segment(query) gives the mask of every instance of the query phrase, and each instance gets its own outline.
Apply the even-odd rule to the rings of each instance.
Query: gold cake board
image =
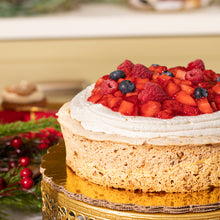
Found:
[[[43,219],[47,220],[54,219],[69,219],[94,220],[113,219],[117,220],[140,219],[168,219],[172,220],[177,219],[185,219],[189,220],[200,219],[207,219],[220,220],[220,188],[215,188],[210,190],[192,193],[149,193],[133,192],[122,190],[114,189],[97,185],[82,179],[74,174],[65,164],[65,146],[63,142],[61,143],[50,148],[44,157],[41,166],[41,172],[43,176],[42,181],[42,195],[43,205],[42,209]]]

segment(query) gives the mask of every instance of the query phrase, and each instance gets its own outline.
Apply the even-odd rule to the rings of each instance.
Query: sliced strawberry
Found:
[[[140,107],[140,110],[141,116],[150,117],[156,116],[158,112],[159,112],[161,108],[161,104],[159,102],[155,101],[149,101],[147,102]]]
[[[142,79],[147,78],[151,79],[153,75],[153,73],[145,66],[141,64],[135,64],[134,67],[133,67],[130,75],[136,78],[140,78]]]
[[[206,82],[202,82],[198,83],[198,86],[204,88],[204,89],[208,89],[212,87],[212,85],[210,83]]]
[[[110,97],[107,99],[107,103],[110,108],[115,108],[120,106],[122,99],[122,97]]]
[[[172,68],[168,69],[169,71],[173,73],[175,77],[181,80],[185,80],[185,77],[187,69],[186,68],[181,66],[179,66]]]
[[[173,81],[174,83],[178,85],[180,85],[182,81],[182,80],[179,79],[175,77],[174,76]]]
[[[150,66],[148,69],[155,74],[159,74],[159,75],[168,69],[167,68],[166,66]]]
[[[125,97],[136,96],[138,95],[138,91],[133,91],[135,92],[126,93]]]
[[[194,107],[189,105],[183,105],[183,109],[182,110],[184,115],[189,116],[194,116],[199,115],[199,111],[198,107]]]
[[[141,104],[143,104],[148,101],[159,101],[159,102],[163,101],[167,98],[166,94],[160,86],[155,83],[149,82],[148,81],[145,85],[144,89],[138,94],[138,99],[140,100]]]
[[[215,93],[215,94],[219,95],[220,93],[220,84],[218,82],[216,85],[212,87],[212,89]]]
[[[120,92],[119,90],[115,92],[114,95],[116,97],[121,97],[125,95],[122,93],[121,94],[121,90]]]
[[[117,82],[113,80],[107,79],[108,80],[104,80],[101,84],[101,94],[103,95],[108,94],[112,94],[117,91],[118,87],[118,83]]]
[[[97,93],[97,94],[92,95],[86,100],[92,102],[93,103],[97,103],[102,97],[101,93]]]
[[[208,80],[215,81],[216,81],[216,73],[214,71],[210,70],[205,70],[203,71],[205,78],[206,76],[207,82]]]
[[[191,70],[197,68],[195,69],[199,69],[203,71],[204,69],[205,71],[205,66],[202,60],[201,59],[197,59],[194,61],[189,63],[187,67],[187,70]]]
[[[173,97],[176,93],[180,91],[180,87],[174,83],[175,82],[170,81],[167,86],[166,88],[166,92],[168,96]]]
[[[198,84],[199,82],[203,82],[204,80],[204,75],[201,69],[194,69],[187,71],[185,77],[185,79],[190,81],[194,84]]]
[[[131,102],[135,104],[137,104],[138,100],[137,95],[134,95],[126,97],[125,96],[124,100]]]
[[[182,104],[177,101],[172,99],[173,100],[165,100],[162,105],[162,108],[166,110],[168,110],[168,109],[175,113],[176,114],[180,114],[182,111]]]
[[[215,102],[211,102],[211,106],[214,112],[218,111],[218,108]]]
[[[131,72],[134,65],[130,60],[126,60],[118,66],[117,69],[120,70],[124,71],[126,75],[129,75]]]
[[[143,78],[145,79],[140,78],[136,78],[135,84],[145,84],[150,80],[147,78]]]
[[[174,115],[173,115],[171,110],[167,109],[166,109],[164,110],[163,110],[159,112],[158,113],[156,117],[158,118],[165,119],[169,119],[174,117]]]
[[[169,82],[172,78],[172,77],[165,74],[158,76],[157,81],[160,86],[164,88],[165,86],[166,88]]]
[[[191,81],[187,80],[182,80],[181,83],[182,84],[190,86],[194,85],[193,84]]]
[[[186,91],[187,94],[192,95],[194,94],[194,90],[196,89],[188,85],[182,84],[180,86],[183,91]]]
[[[216,95],[214,99],[217,104],[220,104],[220,95]]]
[[[213,111],[209,103],[207,98],[203,97],[204,98],[197,99],[197,101],[198,107],[201,113],[212,113]]]
[[[132,115],[134,112],[134,107],[135,107],[134,103],[123,100],[120,105],[118,110],[121,114],[126,115]]]
[[[95,89],[96,88],[101,85],[101,84],[104,80],[102,76],[101,78],[98,79],[95,85]]]
[[[197,105],[194,99],[184,91],[182,91],[178,92],[175,96],[175,99],[179,102],[183,104],[194,106],[198,106]]]
[[[218,103],[216,105],[219,112],[220,108],[220,103]]]

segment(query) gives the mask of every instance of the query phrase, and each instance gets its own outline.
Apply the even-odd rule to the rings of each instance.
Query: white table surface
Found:
[[[220,35],[220,4],[200,9],[177,12],[167,12],[145,11],[141,11],[130,8],[129,6],[106,3],[92,3],[81,5],[77,10],[69,12],[63,13],[30,17],[6,18],[0,18],[0,40],[34,39],[73,38],[86,38],[109,37],[161,36],[173,36]]]

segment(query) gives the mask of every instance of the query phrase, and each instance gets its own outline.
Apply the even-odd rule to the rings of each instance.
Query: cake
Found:
[[[46,107],[47,101],[45,96],[43,92],[38,88],[37,84],[33,83],[24,80],[16,84],[10,85],[5,88],[2,95],[2,108],[6,110],[30,110],[30,108],[35,107]]]
[[[78,176],[98,185],[134,191],[151,192],[195,192],[220,186],[220,75],[212,70],[206,69],[204,63],[200,58],[189,63],[186,67],[180,66],[169,68],[163,65],[154,64],[148,67],[142,64],[134,64],[127,59],[112,72],[98,79],[96,83],[89,86],[74,97],[71,101],[64,104],[58,112],[58,119],[62,130],[66,148],[66,165]]]

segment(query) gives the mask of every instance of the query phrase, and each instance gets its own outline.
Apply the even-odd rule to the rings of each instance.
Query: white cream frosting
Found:
[[[220,111],[210,114],[205,114],[197,116],[178,116],[171,119],[160,119],[151,117],[131,116],[126,116],[122,115],[118,112],[114,112],[110,109],[100,104],[94,104],[86,100],[90,95],[93,88],[94,88],[94,83],[81,92],[73,98],[70,104],[70,112],[71,118],[76,120],[80,122],[82,127],[88,131],[99,132],[112,135],[118,135],[130,138],[151,139],[165,137],[169,138],[170,137],[174,138],[183,137],[194,137],[205,136],[216,137],[217,139],[210,142],[215,142],[219,141],[220,133]]]

